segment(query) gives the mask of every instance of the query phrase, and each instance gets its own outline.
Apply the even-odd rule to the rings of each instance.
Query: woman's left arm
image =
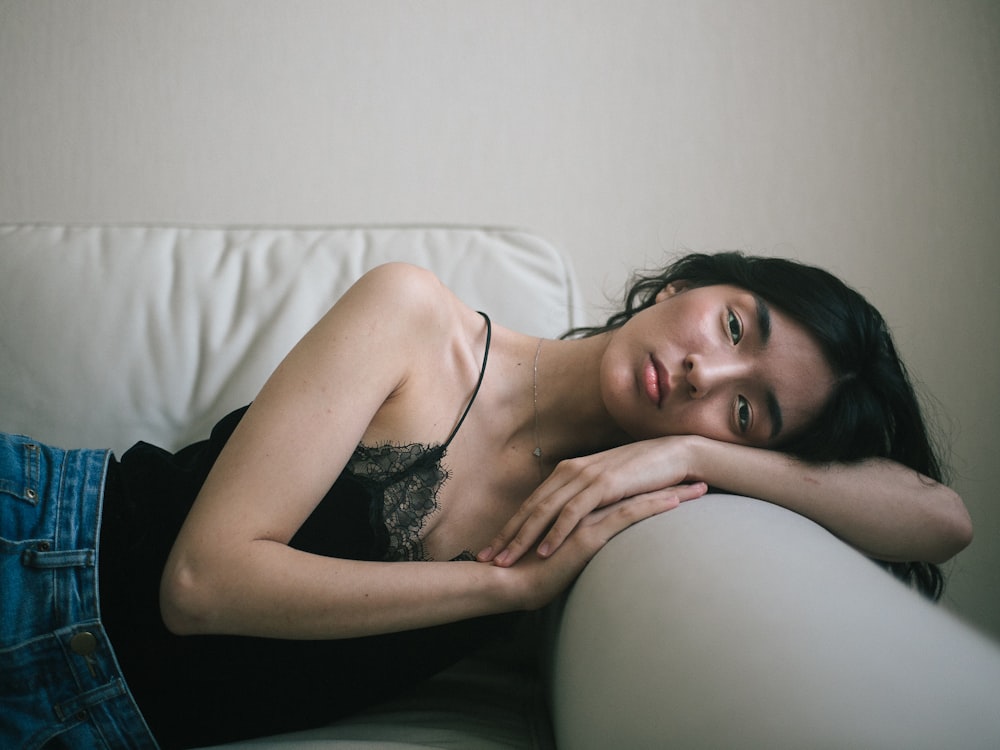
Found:
[[[703,482],[715,488],[772,502],[812,519],[865,554],[880,560],[944,562],[969,544],[973,535],[970,517],[960,497],[949,488],[889,459],[871,459],[853,463],[811,464],[774,451],[737,445],[695,436],[675,436],[637,442],[597,454],[561,462],[478,558],[510,566],[538,541],[538,554],[551,555],[588,512],[629,497],[660,491],[677,485]],[[682,499],[691,499],[703,493],[694,491]]]
[[[865,554],[884,561],[920,561],[941,563],[955,555],[972,541],[972,523],[961,497],[950,488],[898,463],[885,459],[870,459],[849,463],[808,463],[778,452],[719,442],[704,438],[693,438],[691,446],[691,475],[727,491],[759,498],[792,510],[815,521]]]

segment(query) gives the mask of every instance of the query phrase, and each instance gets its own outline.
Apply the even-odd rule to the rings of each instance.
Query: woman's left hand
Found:
[[[684,437],[668,437],[633,443],[598,453],[560,462],[552,473],[527,499],[486,549],[477,554],[477,560],[506,567],[512,565],[541,538],[537,553],[541,557],[551,556],[591,511],[633,498],[657,498],[667,501],[665,510],[674,508],[682,502],[700,497],[708,490],[704,482],[687,483],[688,469]]]

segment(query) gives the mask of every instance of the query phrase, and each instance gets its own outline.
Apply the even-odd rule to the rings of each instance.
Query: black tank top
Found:
[[[206,745],[318,726],[382,700],[443,669],[512,626],[515,616],[486,617],[401,633],[343,640],[303,641],[231,636],[174,636],[163,626],[158,602],[159,578],[176,535],[211,467],[245,411],[243,407],[218,422],[209,439],[172,453],[140,442],[112,464],[106,485],[100,556],[101,613],[126,678],[151,729],[164,748]],[[327,556],[363,560],[417,560],[426,558],[418,535],[425,517],[436,508],[437,491],[446,475],[441,461],[474,402],[483,378],[490,345],[490,324],[488,320],[486,349],[476,390],[448,439],[442,445],[359,446],[342,474],[289,543],[296,548]]]

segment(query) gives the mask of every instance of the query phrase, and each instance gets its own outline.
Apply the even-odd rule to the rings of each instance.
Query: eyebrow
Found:
[[[753,295],[755,299],[757,324],[762,345],[767,345],[771,334],[771,317],[769,308],[766,302],[759,295]]]
[[[765,300],[758,295],[754,295],[757,323],[761,345],[766,346],[769,341],[771,333],[771,317],[770,310]],[[783,415],[775,393],[770,389],[764,394],[772,428],[770,438],[775,438],[781,431],[783,427]]]

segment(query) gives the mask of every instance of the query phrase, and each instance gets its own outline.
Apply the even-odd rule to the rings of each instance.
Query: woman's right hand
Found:
[[[682,485],[631,497],[596,509],[584,516],[556,549],[546,557],[535,555],[523,555],[508,568],[515,582],[515,595],[518,609],[535,609],[545,606],[571,585],[587,564],[613,537],[636,523],[676,507],[684,499],[699,496],[705,492],[704,485]]]

